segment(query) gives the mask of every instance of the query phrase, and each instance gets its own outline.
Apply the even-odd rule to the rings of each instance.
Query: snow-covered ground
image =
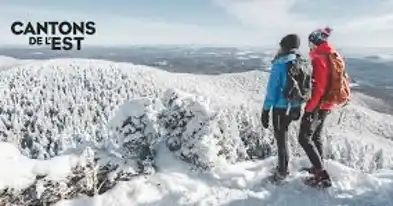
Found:
[[[301,178],[306,175],[295,171],[302,166],[308,165],[307,160],[303,158],[298,158],[291,162],[291,167],[294,171],[287,183],[279,186],[264,183],[263,179],[269,175],[269,171],[274,165],[275,161],[274,156],[263,161],[249,162],[244,162],[233,165],[222,165],[208,173],[198,173],[190,171],[188,166],[178,160],[164,145],[160,145],[157,158],[158,172],[152,175],[136,177],[130,181],[119,183],[114,189],[93,198],[83,197],[73,200],[66,200],[60,201],[55,205],[62,206],[109,205],[113,206],[134,205],[231,205],[235,206],[240,205],[311,205],[354,205],[358,206],[369,205],[390,205],[393,201],[393,174],[389,171],[382,171],[372,174],[366,174],[332,161],[327,161],[327,168],[331,173],[335,181],[334,187],[323,191],[310,188],[301,183]],[[36,174],[49,173],[51,179],[61,180],[70,171],[71,165],[76,164],[78,159],[74,156],[64,156],[44,161],[38,161],[30,160],[22,156],[10,145],[2,143],[0,147],[2,151],[0,161],[2,165],[8,165],[6,170],[0,172],[2,179],[0,187],[11,186],[15,188],[23,188],[34,182]]]
[[[26,61],[22,64],[14,59],[10,69],[1,72],[0,85],[0,137],[5,143],[0,144],[0,163],[8,168],[0,172],[0,204],[8,202],[27,202],[14,197],[21,196],[48,199],[48,194],[57,196],[51,201],[59,205],[371,205],[389,205],[393,204],[393,149],[393,116],[375,111],[374,107],[384,107],[382,102],[362,94],[355,94],[349,106],[333,112],[329,118],[325,129],[327,166],[335,185],[323,192],[301,185],[302,174],[297,169],[308,164],[296,141],[298,122],[291,125],[292,175],[288,183],[281,186],[268,185],[262,181],[274,166],[276,149],[272,137],[271,129],[262,132],[259,119],[268,73],[261,71],[216,75],[198,75],[171,73],[145,66],[97,60],[65,59]],[[101,161],[90,160],[95,167],[85,163],[89,153]],[[104,185],[104,191],[93,186],[94,181]],[[69,184],[75,182],[83,188],[70,188]],[[82,181],[74,180],[83,173]],[[102,171],[106,171],[103,181],[100,175]],[[125,174],[130,177],[126,180],[120,181]]]

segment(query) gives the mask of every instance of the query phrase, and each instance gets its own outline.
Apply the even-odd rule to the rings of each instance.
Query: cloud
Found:
[[[20,44],[27,45],[28,41],[27,37],[21,36],[16,36],[11,33],[10,28],[13,21],[18,20],[36,22],[51,21],[55,20],[62,21],[85,21],[92,20],[96,22],[96,34],[93,36],[87,36],[84,45],[111,45],[122,46],[140,44],[194,44],[217,45],[254,45],[263,43],[257,34],[251,30],[240,30],[236,28],[222,27],[203,26],[188,24],[166,22],[140,18],[134,18],[129,16],[102,14],[81,13],[73,11],[57,10],[48,10],[36,7],[35,8],[20,6],[4,7],[0,9],[0,30],[4,38],[0,38],[0,44]]]
[[[233,15],[244,24],[253,27],[256,29],[265,33],[273,33],[275,34],[285,32],[300,32],[308,29],[314,28],[318,25],[316,21],[304,19],[299,15],[290,11],[293,6],[301,0],[273,0],[275,1],[267,0],[214,0],[217,4],[221,6],[229,13]]]
[[[276,46],[283,35],[290,33],[296,33],[301,36],[302,42],[306,42],[308,34],[313,30],[327,25],[332,26],[334,30],[331,40],[341,46],[357,46],[365,44],[371,46],[393,46],[393,39],[391,35],[393,31],[393,15],[387,11],[393,11],[393,1],[381,0],[377,1],[361,0],[321,0],[317,3],[313,0],[210,0],[215,4],[219,5],[223,10],[237,19],[241,26],[233,27],[219,25],[211,26],[159,21],[143,18],[134,18],[130,16],[92,12],[80,12],[57,9],[45,9],[37,6],[5,5],[0,5],[0,30],[2,34],[0,44],[18,44],[27,45],[27,38],[13,35],[10,31],[10,25],[14,20],[35,21],[48,21],[59,20],[80,21],[95,20],[97,31],[95,35],[87,37],[84,43],[86,45],[123,45],[146,44],[189,44],[220,45],[245,45],[258,46],[263,45]]]
[[[393,0],[378,0],[374,1],[364,0],[350,0],[346,1],[338,0],[321,0],[317,1],[311,0],[211,0],[218,5],[234,16],[245,25],[252,27],[269,39],[276,41],[286,33],[296,33],[300,35],[305,39],[310,32],[317,28],[328,26],[333,27],[334,31],[331,39],[341,45],[346,46],[358,46],[363,44],[367,44],[371,46],[393,46],[393,38],[391,38],[393,22],[392,23]]]
[[[365,31],[372,32],[380,32],[393,29],[393,14],[385,14],[387,15],[382,15],[367,17],[360,18],[356,20],[348,22],[348,23],[343,26],[344,27],[350,31],[361,32]]]
[[[90,39],[94,42],[100,42],[100,44],[114,44],[118,45],[139,44],[219,44],[223,45],[233,43],[238,45],[247,44],[247,40],[242,37],[253,35],[247,32],[226,28],[211,28],[185,24],[177,24],[139,19],[123,18],[112,18],[110,19],[103,19],[97,20],[97,34]]]
[[[222,6],[227,12],[234,15],[241,21],[246,24],[252,25],[260,28],[269,29],[282,29],[288,27],[297,27],[293,23],[299,19],[299,16],[288,11],[298,2],[294,0],[276,0],[272,1],[268,0],[213,0],[218,4]],[[314,22],[303,20],[299,22],[302,26],[308,25]]]
[[[337,36],[342,36],[338,40],[339,43],[344,44],[350,46],[360,46],[367,47],[365,46],[388,47],[393,47],[393,40],[392,36],[393,32],[393,14],[386,14],[382,15],[359,18],[355,20],[336,26],[337,30]]]

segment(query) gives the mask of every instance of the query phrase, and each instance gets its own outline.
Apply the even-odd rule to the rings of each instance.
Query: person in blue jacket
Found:
[[[274,181],[279,181],[285,179],[289,173],[288,168],[289,159],[288,142],[288,132],[289,126],[293,120],[298,120],[300,117],[302,102],[289,102],[282,92],[286,85],[287,75],[287,64],[296,58],[296,54],[301,54],[298,50],[300,46],[300,38],[295,34],[289,34],[282,38],[280,42],[280,49],[278,53],[272,61],[271,73],[268,82],[265,100],[261,117],[262,124],[265,129],[269,127],[270,112],[272,109],[272,120],[274,131],[274,136],[277,144],[278,154],[278,164],[271,178]]]

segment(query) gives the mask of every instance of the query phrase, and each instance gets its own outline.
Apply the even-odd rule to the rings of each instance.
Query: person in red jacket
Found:
[[[308,37],[310,49],[310,53],[309,53],[313,69],[312,76],[312,94],[311,98],[306,105],[304,114],[302,118],[298,140],[313,166],[307,169],[309,173],[314,175],[306,181],[314,186],[320,183],[326,184],[326,186],[331,185],[331,180],[328,173],[324,168],[322,159],[323,155],[323,142],[321,138],[321,134],[325,120],[330,111],[335,106],[331,104],[321,103],[321,101],[325,94],[328,85],[329,65],[328,59],[321,54],[326,53],[330,53],[336,51],[328,41],[331,31],[330,27],[324,29],[320,29],[313,32]]]

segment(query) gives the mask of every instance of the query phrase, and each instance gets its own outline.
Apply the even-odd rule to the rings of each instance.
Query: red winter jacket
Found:
[[[309,55],[312,62],[312,69],[313,67],[312,76],[312,95],[311,99],[307,103],[305,109],[306,112],[311,112],[315,111],[315,110],[322,98],[325,93],[326,88],[329,76],[329,70],[328,65],[327,58],[321,55],[323,53],[329,53],[335,51],[329,43],[323,43],[312,50]],[[325,110],[330,110],[336,105],[323,103],[320,105],[320,109]]]

